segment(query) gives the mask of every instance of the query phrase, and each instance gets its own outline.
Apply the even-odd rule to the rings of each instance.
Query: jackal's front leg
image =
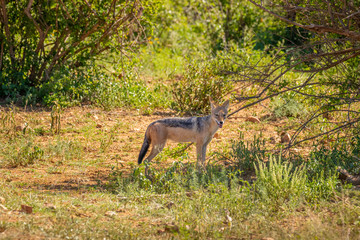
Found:
[[[197,157],[197,168],[200,170],[205,170],[205,160],[206,150],[206,146],[205,144],[197,143],[196,147]]]

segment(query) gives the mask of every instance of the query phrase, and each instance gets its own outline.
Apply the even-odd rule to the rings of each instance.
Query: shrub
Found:
[[[217,103],[221,102],[226,95],[232,90],[233,86],[232,82],[219,74],[216,73],[215,60],[210,61],[200,62],[194,62],[187,65],[184,75],[178,80],[175,80],[171,87],[174,100],[172,107],[176,110],[183,113],[208,113],[210,108],[209,97],[211,97]]]
[[[305,197],[308,202],[313,202],[315,203],[322,199],[329,200],[335,195],[336,191],[336,186],[339,184],[338,175],[336,172],[332,172],[332,174],[324,174],[324,171],[321,171],[320,174],[316,174],[316,175],[312,177],[312,179],[308,178],[308,180],[304,194]]]
[[[311,153],[307,162],[307,168],[311,177],[315,177],[322,174],[326,177],[330,176],[336,172],[337,166],[347,170],[350,174],[359,174],[360,170],[360,163],[357,156],[359,156],[360,148],[360,137],[354,137],[347,141],[339,141],[334,144],[331,149],[327,149],[325,146],[321,146],[316,150]]]
[[[258,161],[258,167],[255,166],[256,173],[257,179],[255,184],[257,192],[260,198],[276,206],[280,206],[288,201],[291,204],[295,204],[301,201],[304,192],[307,179],[306,172],[302,166],[293,168],[293,165],[290,163],[281,162],[281,158],[279,157],[270,156],[268,164],[260,161]]]
[[[273,115],[277,118],[286,117],[298,117],[307,113],[306,107],[297,99],[293,96],[284,96],[276,98],[271,102],[271,107]]]
[[[141,32],[140,24],[147,24],[148,18],[155,14],[158,4],[151,1],[144,1],[141,5],[136,2],[126,2],[115,4],[111,1],[93,2],[91,6],[87,3],[70,1],[62,4],[58,2],[39,2],[11,1],[4,4],[0,21],[2,26],[1,35],[0,80],[0,95],[12,97],[19,95],[24,95],[48,82],[53,73],[57,71],[64,65],[74,69],[87,65],[89,61],[94,61],[96,57],[105,56],[104,53],[125,51],[139,43]],[[112,14],[108,14],[111,10]]]
[[[261,140],[261,134],[259,137],[255,135],[253,141],[254,142],[246,143],[244,141],[244,137],[241,132],[238,140],[231,140],[231,150],[229,154],[229,157],[232,161],[234,168],[239,170],[245,173],[251,173],[255,171],[254,164],[259,159],[265,159],[266,155],[265,146],[265,140]]]
[[[106,81],[99,81],[94,92],[94,94],[91,98],[91,102],[106,109],[110,109],[116,107],[127,107],[140,109],[146,113],[150,113],[154,108],[159,107],[166,108],[168,105],[168,98],[167,89],[165,85],[160,84],[156,84],[153,88],[149,88],[143,81],[137,79],[133,76],[129,75],[119,79],[110,79]]]
[[[273,206],[278,207],[284,204],[288,204],[291,206],[295,206],[304,202],[317,203],[322,200],[328,200],[334,196],[336,192],[336,188],[339,182],[336,172],[325,175],[323,171],[313,176],[309,176],[305,162],[295,168],[292,163],[281,161],[280,157],[271,156],[267,164],[258,160],[258,166],[255,166],[257,179],[255,183],[255,188],[258,195],[261,199]]]
[[[46,105],[50,106],[56,103],[63,107],[78,105],[84,103],[91,103],[104,109],[107,110],[117,107],[124,107],[137,108],[150,113],[155,107],[166,107],[168,103],[167,98],[167,88],[163,85],[158,84],[150,88],[142,81],[137,78],[133,71],[134,63],[129,62],[127,68],[115,73],[111,74],[105,72],[95,65],[81,71],[64,68],[52,77],[50,81],[42,86],[41,91],[41,97]],[[119,73],[123,70],[125,73]]]
[[[42,160],[44,156],[44,152],[41,148],[29,141],[21,138],[19,142],[17,139],[11,141],[5,145],[0,153],[2,155],[2,159],[0,159],[0,166],[7,167],[12,167],[25,166],[33,164],[37,161]]]
[[[101,71],[95,70],[95,66],[90,66],[86,69],[77,70],[64,67],[53,75],[48,82],[43,84],[40,89],[40,97],[46,105],[51,106],[56,102],[61,106],[64,107],[79,105],[80,103],[89,102],[98,82],[102,79],[104,79],[104,75]]]

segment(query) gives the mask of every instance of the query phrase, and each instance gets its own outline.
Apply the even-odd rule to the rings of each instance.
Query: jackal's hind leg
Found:
[[[151,151],[149,155],[146,159],[146,162],[149,163],[150,163],[152,159],[156,157],[163,149],[165,145],[165,143],[161,144],[156,144],[156,145],[154,144]],[[146,163],[145,171],[145,175],[148,175],[148,166]]]

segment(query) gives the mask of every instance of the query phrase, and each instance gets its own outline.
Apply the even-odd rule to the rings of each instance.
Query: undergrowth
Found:
[[[49,192],[46,185],[39,185],[14,180],[7,166],[18,167],[34,164],[25,170],[34,172],[33,176],[41,179],[52,174],[62,174],[72,168],[87,170],[84,166],[92,161],[93,166],[104,166],[106,158],[111,156],[109,149],[117,141],[116,134],[126,128],[126,123],[118,123],[105,130],[105,126],[96,127],[92,113],[80,120],[92,123],[90,129],[78,130],[83,132],[86,142],[66,136],[74,132],[73,127],[63,127],[58,135],[50,131],[50,115],[43,127],[45,136],[53,138],[47,145],[43,142],[36,142],[35,137],[41,132],[30,123],[30,127],[25,131],[17,131],[0,142],[4,148],[0,150],[0,169],[3,176],[0,180],[0,196],[6,200],[1,204],[9,209],[8,214],[3,214],[0,208],[0,227],[9,237],[14,229],[21,234],[46,238],[157,239],[161,238],[196,239],[222,239],[241,238],[248,239],[255,236],[259,238],[271,237],[275,239],[339,239],[345,233],[352,239],[356,239],[359,233],[359,197],[357,191],[351,190],[348,185],[341,185],[335,170],[339,166],[356,171],[356,157],[359,151],[359,138],[352,139],[351,144],[339,143],[331,149],[317,146],[308,157],[281,156],[267,152],[260,136],[247,144],[242,136],[220,149],[218,153],[210,155],[213,159],[206,167],[206,171],[199,172],[187,153],[187,144],[180,144],[174,148],[165,148],[157,160],[161,164],[170,157],[177,159],[170,166],[164,167],[154,162],[149,166],[151,178],[144,175],[145,166],[133,167],[130,172],[119,156],[118,168],[114,167],[105,181],[100,179],[95,185],[78,182],[73,190],[63,189],[59,177],[59,189],[52,185]],[[21,125],[16,115],[11,122],[1,125],[1,132],[5,134],[15,126]],[[33,208],[33,214],[19,213],[20,206],[24,204]],[[89,160],[88,150],[98,156],[93,160]],[[78,175],[74,175],[70,178],[79,179]],[[284,228],[284,223],[293,227]],[[14,235],[20,239],[24,235]],[[56,223],[49,226],[49,221]],[[2,222],[4,216],[8,221]]]
[[[217,59],[211,59],[213,60],[198,61],[194,61],[186,66],[183,76],[171,85],[173,99],[172,108],[183,113],[208,113],[210,105],[209,100],[210,97],[216,102],[224,101],[224,97],[229,94],[233,87],[233,82],[225,77],[215,72],[216,67],[215,66]]]
[[[321,201],[330,201],[341,189],[336,170],[337,165],[328,166],[328,169],[323,168],[318,156],[321,150],[316,150],[306,159],[294,159],[290,156],[286,158],[279,155],[271,155],[267,154],[258,138],[254,139],[253,143],[245,145],[241,138],[233,142],[230,155],[233,156],[233,161],[222,166],[219,161],[206,166],[206,171],[198,171],[193,163],[183,163],[184,156],[180,156],[179,161],[174,161],[172,165],[166,169],[158,169],[155,164],[149,165],[149,176],[145,176],[145,166],[135,167],[129,176],[123,176],[121,170],[115,168],[110,177],[109,189],[119,194],[140,193],[146,192],[160,194],[171,194],[183,192],[206,192],[217,191],[229,193],[236,189],[247,192],[253,199],[273,209],[285,206],[293,209],[303,204],[315,204]],[[255,181],[249,181],[249,176],[255,176]],[[339,148],[327,151],[339,152]],[[354,146],[353,151],[357,151],[358,146]],[[294,160],[302,162],[293,164]]]
[[[46,85],[42,87],[42,97],[45,104],[50,106],[56,103],[63,107],[73,106],[85,103],[89,103],[102,108],[108,110],[118,107],[136,108],[141,110],[146,113],[150,113],[156,108],[166,108],[168,101],[168,90],[164,84],[155,84],[150,88],[144,81],[139,79],[137,74],[133,70],[135,63],[129,62],[126,69],[121,69],[111,74],[95,66],[91,66],[87,69],[83,71],[79,71],[64,69],[57,74],[53,76],[52,80]]]

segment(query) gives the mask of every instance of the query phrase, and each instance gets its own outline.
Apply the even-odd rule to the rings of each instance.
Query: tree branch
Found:
[[[252,0],[247,0],[264,11],[276,17],[289,24],[314,32],[321,34],[324,33],[334,33],[348,37],[354,40],[360,41],[360,34],[354,31],[344,30],[327,26],[314,24],[306,25],[301,24],[297,22],[289,20],[288,18],[281,16],[270,10],[266,8]]]

